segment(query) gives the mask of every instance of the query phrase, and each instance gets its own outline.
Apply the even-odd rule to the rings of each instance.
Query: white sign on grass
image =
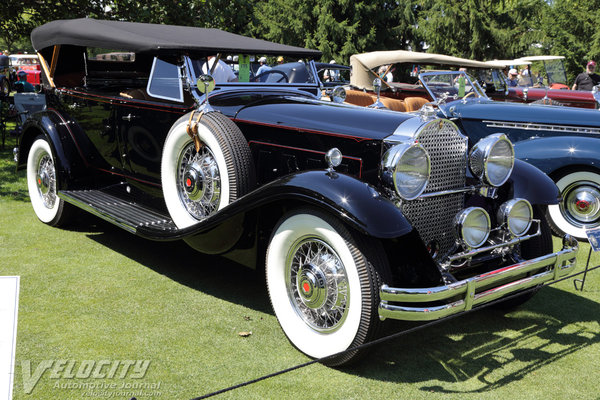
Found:
[[[0,276],[0,399],[12,399],[13,386],[14,380],[14,372],[16,341],[18,308],[19,286],[19,276],[13,277]]]

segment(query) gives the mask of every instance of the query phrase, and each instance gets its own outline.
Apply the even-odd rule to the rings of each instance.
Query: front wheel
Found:
[[[588,171],[580,171],[563,175],[556,183],[562,197],[562,201],[557,205],[550,205],[548,208],[548,215],[550,224],[554,232],[560,235],[569,234],[580,240],[587,240],[586,229],[593,229],[600,226],[600,175],[594,172]]]
[[[39,136],[32,145],[29,151],[27,162],[27,182],[30,199],[36,216],[43,222],[52,226],[62,226],[69,222],[72,211],[70,206],[57,196],[57,175],[54,161],[49,143],[43,136]]]
[[[282,329],[292,344],[303,353],[314,358],[322,358],[363,344],[376,338],[380,330],[381,322],[378,316],[379,289],[384,280],[389,278],[389,267],[380,242],[352,234],[337,220],[322,212],[307,209],[289,213],[282,218],[274,230],[268,247],[266,261],[266,279],[271,303]],[[325,360],[325,364],[334,366],[350,363],[364,354],[364,350],[350,352]]]

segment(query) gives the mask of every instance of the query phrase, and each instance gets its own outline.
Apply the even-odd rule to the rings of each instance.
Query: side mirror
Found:
[[[214,109],[210,106],[208,98],[209,93],[214,90],[215,86],[215,80],[211,75],[207,74],[203,74],[198,77],[197,82],[197,87],[200,92],[205,94],[205,101],[201,108],[205,113],[214,111]]]
[[[203,74],[198,77],[197,82],[197,86],[198,90],[202,93],[207,94],[214,90],[215,86],[215,81],[213,77],[211,75],[207,74]]]
[[[377,96],[376,102],[367,107],[369,108],[384,109],[388,108],[380,101],[380,99],[381,79],[377,78],[373,80],[373,86]]]
[[[342,103],[345,101],[346,97],[346,90],[341,86],[336,86],[331,92],[329,95],[332,102],[337,103]]]

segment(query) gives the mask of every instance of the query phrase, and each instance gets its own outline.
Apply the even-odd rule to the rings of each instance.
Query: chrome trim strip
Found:
[[[383,285],[380,290],[380,296],[379,315],[382,320],[389,318],[402,320],[421,321],[433,320],[469,310],[473,307],[492,301],[512,293],[558,279],[569,274],[575,269],[578,245],[576,240],[567,235],[563,240],[563,249],[557,252],[521,262],[470,278],[442,286],[426,288],[393,288]],[[460,295],[464,298],[440,305],[413,307],[388,304],[389,301],[407,303],[424,303],[448,300]],[[538,270],[545,267],[551,267],[550,269],[532,276],[524,277],[508,283],[502,283],[512,278]],[[475,293],[478,288],[489,288],[483,292]],[[501,286],[489,287],[496,284]]]
[[[512,246],[535,237],[541,235],[540,220],[532,220],[532,222],[536,222],[538,226],[536,232],[532,234],[519,237],[515,237],[508,241],[493,245],[474,249],[453,255],[448,257],[445,261],[450,262],[465,258],[471,258],[478,254],[490,251],[494,249],[503,247]]]
[[[461,193],[474,192],[478,191],[481,186],[469,186],[467,187],[459,188],[455,189],[451,189],[435,192],[421,194],[416,200],[421,199],[446,195]]]
[[[584,127],[550,124],[525,123],[504,121],[496,121],[484,120],[483,123],[485,123],[487,128],[495,128],[514,129],[538,131],[547,131],[569,133],[583,133],[600,135],[600,128]]]

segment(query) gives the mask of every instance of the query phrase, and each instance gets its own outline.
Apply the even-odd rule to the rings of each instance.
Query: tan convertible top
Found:
[[[411,63],[427,65],[453,65],[459,67],[484,68],[503,68],[502,64],[495,65],[493,61],[483,62],[450,56],[431,53],[425,53],[402,50],[394,51],[380,51],[358,54],[350,56],[350,64],[352,68],[351,84],[359,88],[373,90],[372,82],[376,75],[370,71],[375,68],[382,65],[398,63]]]

